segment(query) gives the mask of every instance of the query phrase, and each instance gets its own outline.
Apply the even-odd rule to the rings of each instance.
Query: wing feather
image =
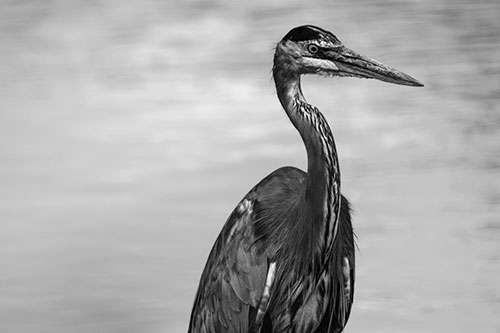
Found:
[[[256,185],[241,201],[233,211],[226,222],[212,249],[201,277],[192,312],[189,328],[189,333],[208,332],[247,332],[254,324],[263,295],[269,264],[277,252],[274,243],[265,240],[278,230],[277,226],[285,220],[287,212],[291,211],[301,193],[305,173],[297,168],[289,167],[283,167],[273,172]],[[273,299],[273,289],[267,297]],[[276,263],[278,269],[280,264]]]
[[[216,242],[213,247],[202,275],[191,317],[189,332],[247,332],[251,307],[256,309],[264,288],[267,269],[267,258],[266,253],[259,250],[255,243],[253,224],[256,218],[253,204],[252,191],[243,199],[230,216]]]

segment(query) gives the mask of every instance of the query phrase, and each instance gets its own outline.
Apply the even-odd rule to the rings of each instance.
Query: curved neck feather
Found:
[[[324,232],[324,237],[318,237],[326,247],[331,247],[336,234],[338,217],[340,206],[340,173],[337,153],[332,133],[326,120],[317,108],[307,103],[302,93],[300,85],[300,75],[289,70],[285,67],[275,66],[273,70],[273,74],[279,99],[289,118],[302,137],[307,153],[308,164],[306,185],[304,195],[307,219],[306,223],[321,226],[321,230],[314,228],[319,232]]]

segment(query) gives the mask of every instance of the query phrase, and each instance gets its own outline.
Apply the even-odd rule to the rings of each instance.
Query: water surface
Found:
[[[186,332],[191,304],[206,257],[225,219],[243,195],[264,176],[282,165],[306,166],[303,144],[278,104],[270,74],[273,46],[291,27],[309,22],[333,31],[347,46],[404,71],[425,83],[425,88],[414,89],[370,80],[305,78],[303,85],[306,97],[326,114],[336,138],[341,164],[343,193],[352,200],[355,211],[354,223],[359,245],[355,304],[346,332],[500,332],[500,58],[500,9],[497,1],[330,1],[173,2],[151,1],[1,1],[0,8],[0,332]]]

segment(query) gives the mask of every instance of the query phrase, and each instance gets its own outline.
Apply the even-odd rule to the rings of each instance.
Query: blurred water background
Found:
[[[0,332],[186,332],[192,301],[206,257],[225,219],[243,195],[264,176],[282,165],[306,166],[305,153],[299,136],[289,123],[276,98],[270,72],[274,45],[292,27],[308,23],[333,31],[348,47],[404,71],[426,84],[424,88],[401,87],[372,80],[305,78],[303,86],[307,99],[325,113],[334,131],[340,156],[344,193],[354,202],[354,223],[359,245],[355,304],[346,332],[500,332],[500,3],[496,0],[469,1],[443,0],[403,1],[388,0],[332,1],[132,1],[0,0]]]

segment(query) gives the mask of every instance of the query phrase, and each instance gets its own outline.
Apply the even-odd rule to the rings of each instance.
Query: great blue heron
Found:
[[[300,78],[302,74],[318,74],[330,76],[350,76],[364,78],[373,78],[392,83],[413,86],[423,86],[417,80],[403,73],[348,49],[332,33],[314,26],[308,25],[294,28],[277,44],[274,57],[273,75],[279,99],[290,120],[300,134],[306,147],[308,163],[307,173],[294,167],[283,167],[273,172],[256,185],[241,201],[228,218],[211,251],[201,277],[190,319],[189,332],[341,332],[348,320],[353,300],[355,264],[355,249],[349,202],[340,192],[340,175],[338,158],[333,136],[328,123],[318,109],[307,102],[301,91]]]

